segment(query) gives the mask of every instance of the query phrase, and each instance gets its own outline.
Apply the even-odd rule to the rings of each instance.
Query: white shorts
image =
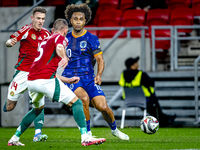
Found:
[[[8,89],[8,93],[7,98],[8,99],[12,101],[18,101],[19,97],[27,90],[27,76],[29,73],[30,72],[18,71],[20,70],[15,70],[15,75],[14,73],[13,79],[10,84]]]
[[[28,89],[27,82],[27,80],[29,72],[22,71],[16,70],[15,71],[15,75],[14,73],[13,79],[10,84],[8,89],[8,93],[7,98],[8,99],[12,101],[18,101],[19,97]],[[44,101],[44,96],[43,97],[39,97]],[[29,91],[29,95],[30,97],[30,93]]]
[[[57,78],[53,78],[55,79],[43,79],[31,80],[27,81],[28,88],[30,92],[30,96],[32,100],[33,105],[31,105],[35,108],[38,108],[44,105],[44,100],[41,100],[41,97],[44,95],[54,102],[54,101],[61,102],[67,105],[76,95],[59,79]]]

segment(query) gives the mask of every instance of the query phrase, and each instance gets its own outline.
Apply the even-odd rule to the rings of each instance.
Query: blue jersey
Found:
[[[69,42],[67,47],[66,50],[67,55],[70,60],[67,66],[64,71],[63,70],[62,76],[69,77],[78,76],[84,79],[92,79],[95,77],[94,73],[94,69],[92,63],[93,60],[96,55],[101,54],[102,54],[102,52],[100,48],[100,45],[98,37],[85,30],[85,31],[81,36],[77,37],[74,34],[73,36],[73,32],[69,32],[66,36]]]

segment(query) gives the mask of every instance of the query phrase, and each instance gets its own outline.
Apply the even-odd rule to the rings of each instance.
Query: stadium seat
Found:
[[[194,11],[194,15],[196,16],[200,16],[200,8],[199,10],[200,6],[200,0],[193,0],[192,4],[192,8]]]
[[[119,8],[120,8],[120,10],[124,11],[129,8],[132,8],[134,5],[134,0],[121,0]]]
[[[146,12],[144,10],[140,10],[132,9],[131,10],[127,10],[123,13],[122,18],[122,26],[143,26],[145,23],[145,18]],[[131,30],[131,37],[141,37],[141,30]],[[125,36],[127,35],[127,31],[124,32]]]
[[[191,1],[189,0],[169,0],[168,3],[168,9],[173,10],[179,8],[183,8],[181,7],[186,8],[190,7],[191,3]]]
[[[48,6],[52,6],[65,5],[66,0],[45,0],[45,5]]]
[[[2,0],[2,7],[14,7],[12,6],[17,7],[18,5],[18,0],[13,0],[15,1],[11,0]]]
[[[117,9],[118,9],[119,4],[119,0],[99,0],[98,5],[99,3],[99,8],[98,9],[102,10]]]
[[[124,126],[125,118],[126,111],[132,111],[133,113],[133,108],[132,110],[128,108],[138,107],[142,109],[143,111],[143,115],[142,119],[143,118],[145,117],[147,113],[147,109],[146,98],[143,91],[142,87],[138,86],[140,87],[132,87],[134,88],[125,87],[123,88],[125,93],[124,107],[118,109],[118,110],[122,110],[121,126],[120,126],[123,130]]]
[[[164,26],[169,25],[169,21],[170,11],[167,9],[154,9],[150,10],[147,14],[146,24],[149,28],[149,36],[151,39],[151,26],[156,25],[162,26],[162,25]],[[163,40],[161,41],[156,41],[155,43],[156,49],[161,49],[168,50],[170,47],[170,41],[168,40]],[[160,30],[160,29],[155,31],[155,36],[158,37],[170,37],[170,30],[166,29]]]
[[[193,25],[194,13],[195,12],[191,9],[189,8],[178,8],[176,9],[175,9],[171,11],[171,15],[170,24],[173,25]],[[193,30],[191,29],[179,29],[178,32],[190,33]]]
[[[121,22],[122,12],[121,10],[113,9],[108,9],[103,11],[99,14],[98,27],[117,27],[121,26]],[[98,31],[98,37],[101,38],[112,38],[117,31],[118,30],[100,30],[102,31]]]

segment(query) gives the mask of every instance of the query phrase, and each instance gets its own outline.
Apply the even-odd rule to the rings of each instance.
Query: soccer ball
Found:
[[[156,133],[156,132],[159,128],[159,123],[157,119],[155,117],[151,116],[147,116],[145,117],[141,120],[140,127],[143,132],[147,134],[152,134]]]

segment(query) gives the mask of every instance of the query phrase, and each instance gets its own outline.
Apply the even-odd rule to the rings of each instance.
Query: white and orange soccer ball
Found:
[[[147,134],[152,134],[156,133],[156,132],[159,128],[159,123],[157,119],[155,117],[151,116],[147,116],[145,117],[141,120],[140,127],[143,132]]]

